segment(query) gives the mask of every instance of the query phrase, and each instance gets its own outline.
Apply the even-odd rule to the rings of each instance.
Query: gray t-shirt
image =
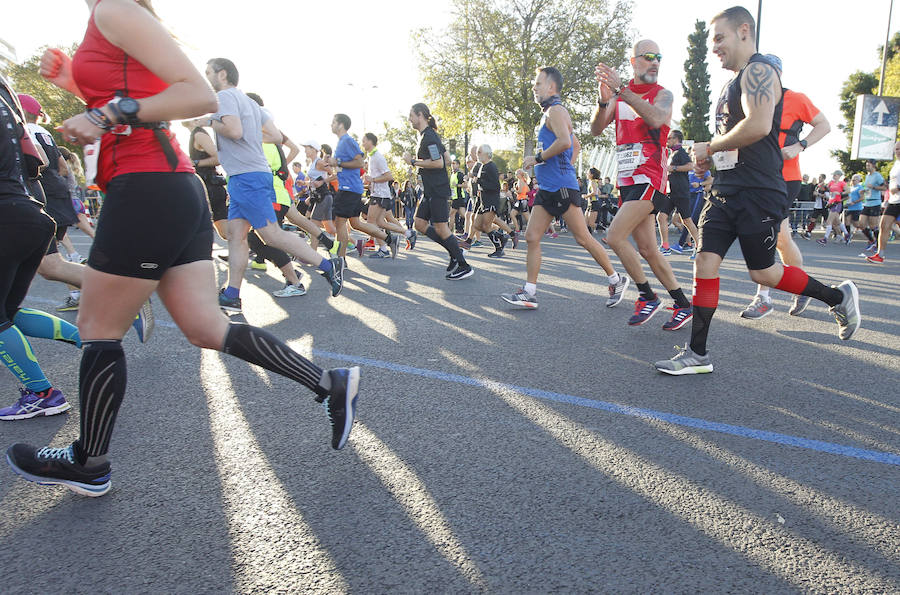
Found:
[[[262,147],[262,124],[270,118],[264,116],[258,104],[249,98],[237,88],[228,88],[217,93],[219,111],[212,117],[221,121],[223,116],[234,116],[240,119],[244,135],[239,139],[233,140],[216,133],[216,138],[219,160],[227,175],[232,176],[250,172],[259,172],[272,173]]]

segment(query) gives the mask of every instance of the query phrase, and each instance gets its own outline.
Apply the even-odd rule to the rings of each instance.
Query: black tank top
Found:
[[[189,144],[189,156],[192,162],[198,161],[210,157],[208,153],[202,150],[195,148],[195,137],[197,133],[201,133],[208,134],[202,127],[195,127],[191,132]],[[217,174],[216,167],[214,166],[198,166],[195,168],[198,175],[205,180],[208,180]]]
[[[770,132],[762,139],[752,144],[739,149],[737,163],[733,169],[720,170],[716,172],[713,188],[718,194],[725,195],[733,194],[742,189],[753,188],[765,189],[778,192],[786,196],[786,187],[782,174],[783,161],[778,141],[783,103],[783,92],[775,108]],[[725,134],[745,118],[741,103],[741,81],[747,67],[745,66],[738,74],[723,90],[718,102],[716,112],[717,134]],[[756,63],[768,64],[761,54],[756,53],[750,59],[748,64]],[[779,77],[777,86],[781,87]]]

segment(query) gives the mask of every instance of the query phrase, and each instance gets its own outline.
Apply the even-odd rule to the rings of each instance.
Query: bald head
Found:
[[[636,56],[649,52],[654,53],[658,53],[659,49],[658,45],[654,41],[647,39],[636,42],[633,48],[633,55]]]

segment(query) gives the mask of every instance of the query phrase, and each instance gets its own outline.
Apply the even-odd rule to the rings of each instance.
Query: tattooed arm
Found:
[[[658,129],[664,125],[669,125],[672,117],[673,101],[673,94],[669,91],[664,89],[659,92],[652,103],[644,99],[641,95],[637,94],[626,88],[620,94],[621,98],[632,107],[635,111],[651,129]]]
[[[726,134],[713,138],[709,145],[709,154],[720,151],[736,149],[750,145],[760,140],[771,132],[775,107],[781,98],[782,90],[780,82],[775,70],[768,64],[753,62],[745,70],[741,80],[742,98],[742,106],[746,117]]]

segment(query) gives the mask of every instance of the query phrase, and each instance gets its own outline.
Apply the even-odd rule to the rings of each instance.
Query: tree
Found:
[[[622,67],[631,41],[631,0],[585,0],[486,0],[470,9],[469,0],[455,0],[451,21],[445,31],[423,30],[414,36],[427,98],[433,113],[440,118],[445,134],[453,135],[479,127],[489,132],[515,134],[526,154],[533,154],[535,133],[541,114],[531,90],[535,69],[545,65],[559,68],[564,80],[564,95],[580,138],[589,139],[585,133],[596,98],[595,66],[599,61]]]
[[[700,142],[710,141],[711,136],[709,125],[709,115],[711,104],[709,84],[710,80],[706,58],[708,30],[704,21],[696,20],[695,29],[688,37],[688,57],[684,64],[685,76],[681,84],[685,101],[682,107],[682,114],[681,129],[686,139],[690,139]]]
[[[9,76],[17,93],[22,93],[31,95],[36,98],[50,119],[51,125],[45,126],[58,145],[66,147],[77,154],[83,156],[82,148],[67,141],[55,128],[67,119],[85,110],[85,105],[81,100],[68,92],[60,89],[39,75],[39,66],[41,57],[47,46],[44,46],[24,62],[11,66]],[[70,56],[78,48],[77,44],[65,50]]]
[[[413,176],[412,170],[402,158],[405,153],[414,154],[417,141],[417,133],[404,118],[395,127],[386,121],[382,123],[384,131],[379,137],[379,147],[386,160],[395,180],[402,183]],[[389,144],[389,148],[384,146]],[[402,115],[397,117],[402,118]]]

